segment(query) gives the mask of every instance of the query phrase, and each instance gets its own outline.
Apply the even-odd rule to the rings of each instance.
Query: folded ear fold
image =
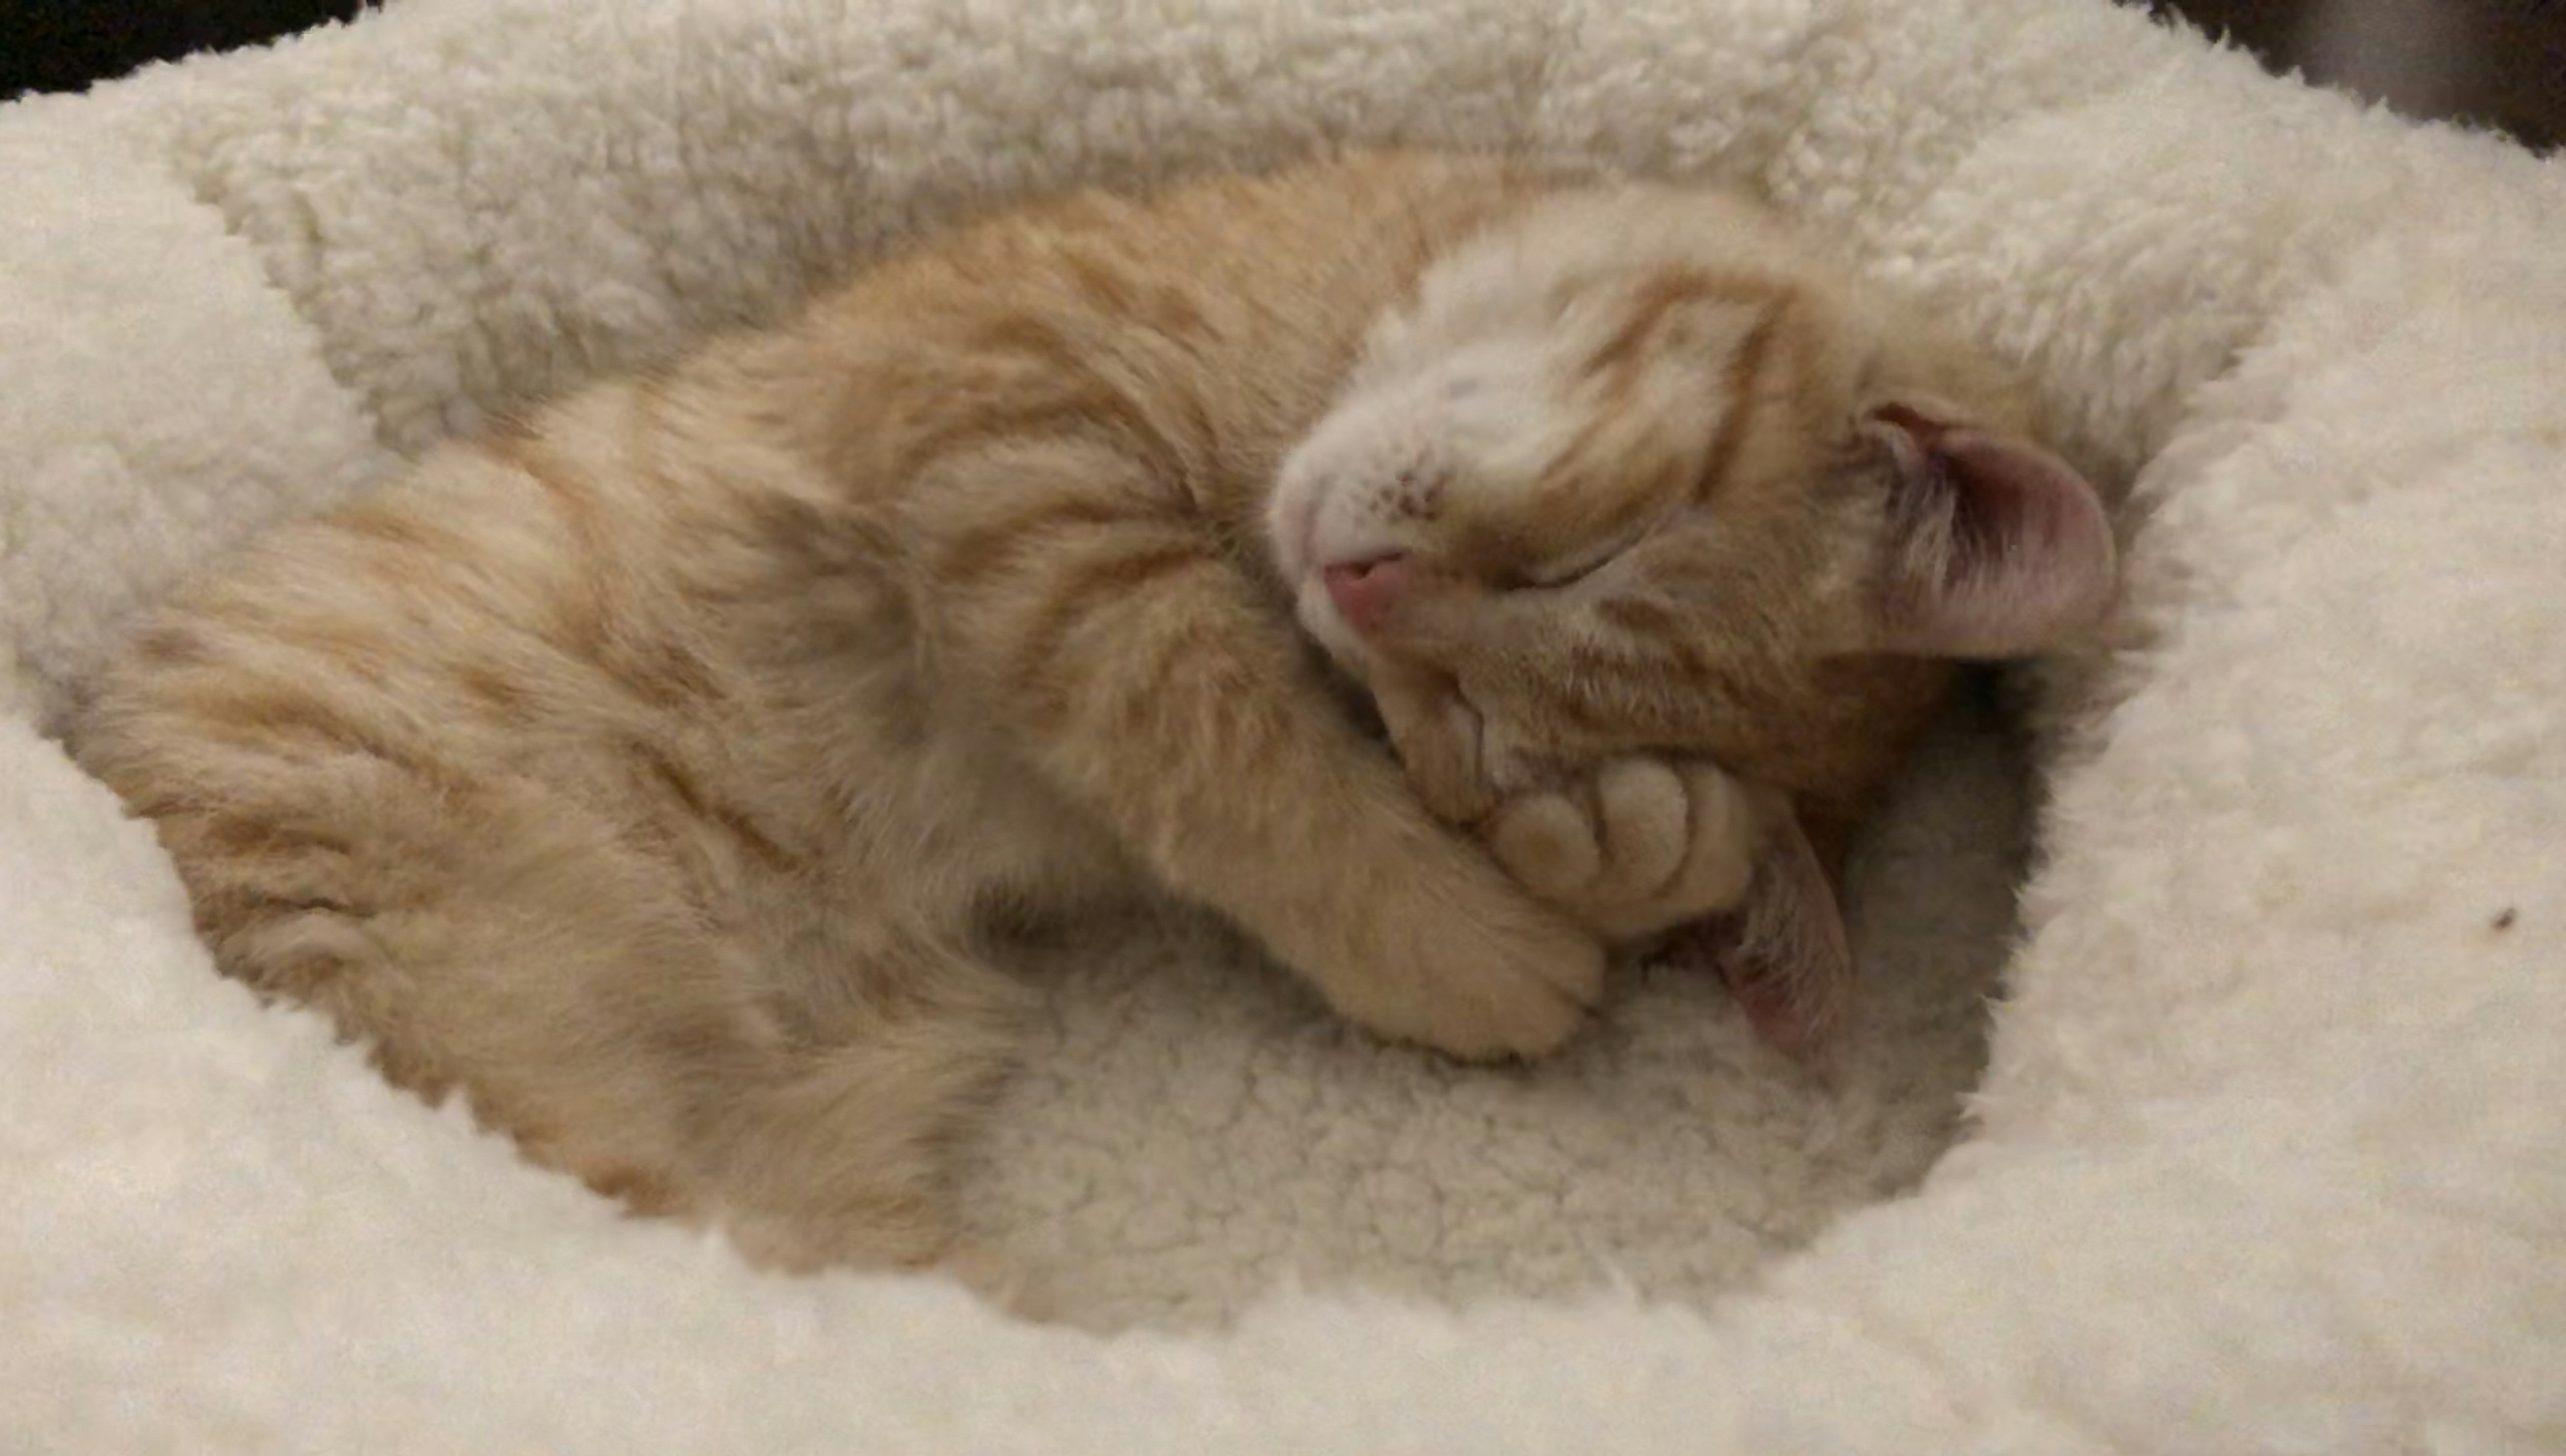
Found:
[[[2042,650],[2094,625],[2108,608],[2116,592],[2116,549],[2100,494],[2073,466],[2029,440],[1976,429],[1931,406],[1901,402],[1877,408],[1863,427],[1886,444],[1897,461],[1878,625],[1881,650],[1930,656],[1992,659]]]

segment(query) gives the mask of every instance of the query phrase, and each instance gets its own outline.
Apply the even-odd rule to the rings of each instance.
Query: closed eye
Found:
[[[1510,585],[1522,590],[1556,590],[1573,585],[1602,569],[1635,545],[1647,532],[1645,527],[1609,539],[1588,549],[1519,573]]]

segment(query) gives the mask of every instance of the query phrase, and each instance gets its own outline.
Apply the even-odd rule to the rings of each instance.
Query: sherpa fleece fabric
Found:
[[[2362,111],[2099,0],[404,0],[355,25],[0,115],[0,1449],[12,1452],[843,1452],[2521,1453],[2566,1450],[2566,173],[2510,145]],[[377,1081],[309,1015],[263,1008],[210,971],[165,857],[44,734],[133,609],[258,526],[358,490],[490,411],[786,306],[825,278],[960,213],[1066,184],[1274,162],[1350,139],[1519,148],[1756,186],[2039,374],[2072,427],[2071,449],[2123,488],[2131,583],[2110,650],[2051,674],[2030,778],[1981,716],[1960,715],[1924,757],[1861,866],[1865,1013],[1832,1085],[1765,1059],[1707,986],[1633,975],[1594,1033],[1552,1066],[1461,1072],[1351,1037],[1214,928],[1179,917],[1080,926],[1030,964],[1055,1005],[971,1192],[973,1216],[1099,1334],[1018,1326],[926,1280],[752,1275],[717,1241],[636,1221]]]

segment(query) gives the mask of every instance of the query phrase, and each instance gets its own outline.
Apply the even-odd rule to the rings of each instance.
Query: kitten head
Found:
[[[1822,795],[1876,756],[1858,747],[1940,683],[1933,659],[2012,656],[2049,645],[2094,623],[2113,596],[2113,540],[2096,490],[2029,435],[2026,404],[1994,366],[1819,263],[1757,210],[1708,194],[1631,187],[1559,200],[1437,263],[1409,307],[1378,322],[1340,400],[1285,461],[1267,518],[1271,549],[1309,632],[1378,694],[1390,681],[1432,681],[1469,704],[1484,725],[1483,763],[1580,761],[1646,749],[1706,753],[1743,775]]]

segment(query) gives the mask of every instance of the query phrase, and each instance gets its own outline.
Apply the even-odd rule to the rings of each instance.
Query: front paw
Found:
[[[1543,766],[1515,751],[1503,724],[1488,720],[1447,681],[1412,669],[1383,663],[1373,674],[1368,687],[1409,783],[1420,803],[1439,821],[1458,828],[1479,825],[1511,794],[1541,781]]]
[[[1380,885],[1373,923],[1382,928],[1378,953],[1351,962],[1352,974],[1316,977],[1336,1011],[1375,1034],[1474,1061],[1537,1057],[1554,1051],[1577,1031],[1602,992],[1607,951],[1595,936],[1527,897],[1482,864],[1476,873],[1433,886],[1430,874]]]
[[[1755,793],[1708,763],[1633,757],[1611,760],[1572,780],[1508,798],[1487,817],[1480,831],[1493,856],[1525,887],[1610,941],[1636,940],[1737,906],[1746,894],[1769,815]]]

